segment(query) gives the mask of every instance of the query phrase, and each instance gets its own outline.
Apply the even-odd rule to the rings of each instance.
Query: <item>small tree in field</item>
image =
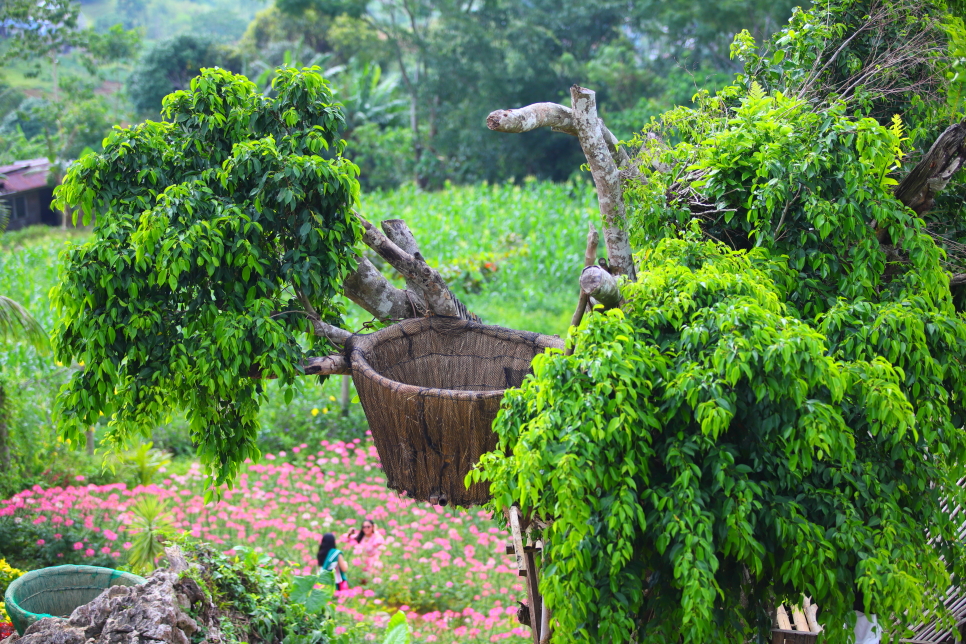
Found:
[[[501,443],[469,478],[490,480],[495,511],[518,507],[533,538],[543,541],[541,584],[556,642],[737,642],[766,633],[775,602],[814,598],[829,642],[846,641],[856,606],[878,615],[896,638],[920,614],[949,619],[941,597],[966,574],[966,556],[952,509],[966,502],[958,482],[966,473],[966,325],[961,308],[966,260],[953,252],[966,237],[954,174],[966,158],[966,127],[945,103],[954,74],[946,51],[957,24],[939,4],[842,0],[796,15],[763,49],[741,34],[733,50],[746,64],[733,86],[663,116],[629,145],[620,145],[597,117],[593,91],[572,87],[572,108],[546,103],[490,114],[490,129],[518,133],[546,125],[578,136],[597,186],[610,274],[594,266],[599,284],[583,294],[619,308],[589,316],[571,335],[572,354],[550,352],[535,359],[533,377],[507,395],[495,426]],[[173,406],[187,410],[200,455],[215,483],[230,482],[241,460],[258,456],[255,437],[261,378],[346,372],[343,355],[317,356],[346,341],[335,296],[342,292],[383,322],[426,315],[471,316],[426,261],[403,221],[384,221],[381,230],[352,212],[358,191],[354,168],[335,139],[343,118],[323,79],[311,70],[280,70],[272,99],[259,94],[247,79],[215,69],[165,100],[164,120],[114,132],[101,155],[86,156],[70,171],[58,197],[98,221],[92,241],[69,249],[55,300],[62,313],[56,347],[60,358],[86,361],[58,401],[68,436],[74,437],[102,412],[110,416],[108,439],[116,444],[147,430]],[[406,278],[406,290],[393,287],[361,253],[363,243]]]

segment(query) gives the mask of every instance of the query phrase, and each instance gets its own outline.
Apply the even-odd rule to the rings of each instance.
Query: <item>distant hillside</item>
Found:
[[[230,42],[239,39],[257,11],[271,5],[269,0],[82,0],[82,15],[89,25],[102,29],[121,22],[126,28],[143,27],[146,42],[164,39],[186,32],[209,36],[219,41]]]

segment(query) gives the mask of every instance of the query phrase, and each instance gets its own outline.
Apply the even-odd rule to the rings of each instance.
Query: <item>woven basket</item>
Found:
[[[74,565],[66,565],[30,571],[9,584],[5,594],[5,607],[17,632],[22,635],[31,624],[45,617],[69,617],[75,608],[91,602],[106,589],[118,585],[132,586],[145,583],[146,579],[133,574],[101,567]]]
[[[441,505],[473,506],[489,500],[489,484],[477,483],[467,489],[463,479],[483,454],[496,448],[496,437],[491,428],[506,388],[520,386],[533,358],[549,347],[564,348],[559,338],[445,317],[412,318],[368,335],[353,336],[348,343],[353,379],[390,487],[415,499]]]
[[[772,644],[813,644],[817,641],[818,634],[804,631],[790,630],[772,629]]]

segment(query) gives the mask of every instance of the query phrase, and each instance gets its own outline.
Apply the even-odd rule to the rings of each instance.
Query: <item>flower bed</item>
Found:
[[[335,532],[340,550],[350,550],[343,534],[367,518],[374,520],[388,540],[382,570],[368,583],[338,594],[337,614],[343,625],[366,621],[383,628],[394,608],[411,612],[415,641],[456,642],[524,641],[530,632],[516,622],[516,600],[525,598],[522,582],[502,548],[508,536],[498,529],[487,513],[435,507],[405,499],[387,489],[372,441],[323,442],[315,452],[302,445],[289,453],[267,454],[259,464],[246,463],[233,490],[224,490],[221,501],[206,506],[203,501],[203,477],[196,464],[184,474],[169,476],[161,484],[128,489],[122,484],[27,489],[0,504],[0,535],[16,535],[21,556],[41,563],[118,563],[131,543],[128,528],[134,516],[127,510],[140,495],[150,494],[166,500],[174,527],[229,551],[235,545],[245,545],[271,556],[279,568],[290,567],[302,575],[314,572],[315,554],[322,532]],[[360,578],[357,566],[349,572],[350,583]]]

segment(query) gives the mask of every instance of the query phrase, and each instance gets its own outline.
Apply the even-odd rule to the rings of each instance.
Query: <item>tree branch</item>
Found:
[[[966,160],[966,120],[950,126],[940,135],[922,159],[899,184],[895,191],[895,197],[918,214],[926,212],[932,207],[936,195],[945,188],[951,178],[963,165]]]
[[[614,276],[599,266],[587,266],[583,271],[580,278],[581,291],[608,309],[615,308],[621,303],[621,294]]]
[[[554,103],[545,102],[514,109],[496,110],[487,116],[487,126],[490,130],[508,133],[522,133],[543,127],[549,127],[553,131],[565,133],[574,136],[578,136],[571,108]],[[613,133],[603,125],[601,120],[601,131],[615,164],[619,167],[623,167],[629,163],[629,157],[626,151],[619,146],[619,141]]]
[[[604,236],[610,266],[621,274],[627,275],[632,281],[637,278],[626,226],[626,218],[621,181],[618,168],[605,142],[600,121],[597,115],[595,92],[575,85],[571,89],[573,122],[578,132],[578,138],[591,169],[597,191],[600,211],[604,221]]]
[[[594,225],[590,223],[587,239],[584,262],[585,269],[595,264],[596,260],[599,241],[599,235]],[[579,325],[585,312],[589,302],[589,294],[584,291],[581,284],[581,289],[576,310],[572,317],[571,326],[575,327]]]
[[[344,345],[346,341],[352,334],[345,330],[322,321],[320,316],[305,294],[300,290],[296,290],[296,295],[308,314],[314,328],[315,334],[320,337],[324,337],[334,344],[339,345]]]
[[[398,271],[409,281],[417,287],[430,311],[437,315],[469,319],[471,316],[453,294],[438,272],[428,265],[419,253],[413,254],[408,253],[395,244],[372,224],[357,214],[358,218],[365,230],[363,241]]]
[[[346,278],[343,285],[344,293],[348,298],[381,321],[388,321],[423,316],[426,312],[426,305],[418,294],[395,288],[366,257],[360,257],[356,270]]]
[[[381,222],[380,226],[387,237],[404,251],[414,256],[420,255],[418,245],[413,234],[404,221],[399,219],[392,219]],[[406,279],[407,288],[409,292],[409,296],[415,300],[415,304],[422,311],[428,310],[418,286],[413,280]]]
[[[309,358],[303,363],[304,375],[328,375],[351,374],[351,367],[345,357],[339,354],[334,354],[323,357],[315,357]],[[249,371],[248,377],[259,379],[262,378],[261,370],[256,366]],[[277,378],[277,374],[270,374],[265,376],[266,379],[273,379]]]

